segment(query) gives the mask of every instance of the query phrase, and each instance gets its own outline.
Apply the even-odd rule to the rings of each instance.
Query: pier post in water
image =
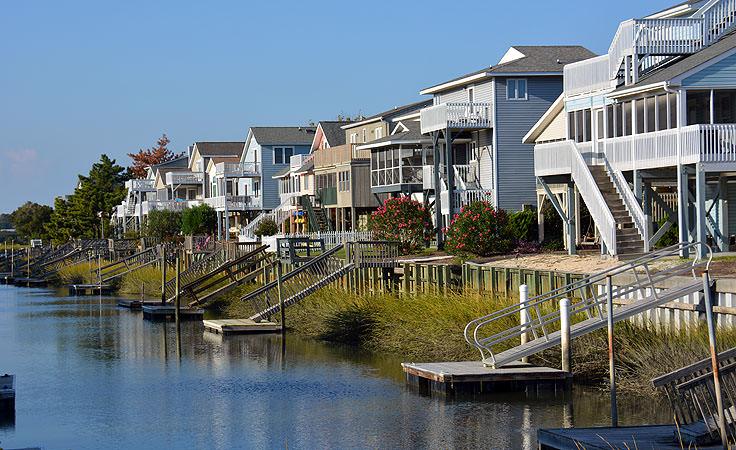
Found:
[[[277,288],[277,292],[279,304],[281,323],[281,333],[284,334],[285,332],[285,308],[284,301],[282,293],[282,264],[280,260],[277,260],[276,265]]]
[[[713,376],[714,388],[718,413],[718,423],[719,431],[724,449],[728,447],[728,437],[726,429],[719,370],[719,366],[717,354],[716,329],[716,323],[713,314],[713,292],[711,288],[708,270],[702,274],[706,314],[709,338],[709,343]]]
[[[161,302],[163,306],[166,302],[166,280],[167,276],[166,257],[166,250],[165,246],[161,243],[161,261],[162,273],[161,296]]]
[[[521,341],[521,345],[527,344],[528,339],[528,335],[526,331],[529,321],[529,316],[528,311],[526,308],[526,303],[528,300],[528,287],[525,283],[519,286],[520,319],[520,323],[522,327],[522,332],[520,337]],[[524,363],[528,363],[528,358],[524,357],[520,360]]]
[[[564,298],[559,301],[561,334],[561,369],[566,372],[571,372],[570,322],[569,314],[570,312],[570,299]]]
[[[606,277],[607,299],[607,317],[608,339],[609,369],[610,394],[611,412],[611,427],[618,427],[618,419],[617,400],[615,376],[614,342],[613,334],[614,330],[613,313],[613,304],[612,281],[611,276]]]
[[[175,286],[175,320],[177,331],[178,333],[180,322],[180,261],[180,257],[177,252],[176,261]]]

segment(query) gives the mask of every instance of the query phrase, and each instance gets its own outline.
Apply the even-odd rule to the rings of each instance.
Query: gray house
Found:
[[[433,105],[422,109],[420,115],[421,134],[431,136],[430,151],[424,156],[423,185],[425,195],[435,200],[435,219],[438,224],[447,225],[449,218],[463,206],[477,200],[487,200],[497,207],[507,210],[517,210],[536,204],[535,192],[536,188],[533,161],[533,145],[522,143],[522,138],[558,97],[563,89],[562,73],[564,65],[596,56],[582,46],[514,46],[509,49],[497,64],[424,89],[419,93],[433,96]]]

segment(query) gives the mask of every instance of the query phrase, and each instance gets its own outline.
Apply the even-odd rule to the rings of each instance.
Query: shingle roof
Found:
[[[342,145],[346,143],[345,136],[345,132],[342,128],[343,126],[348,125],[352,123],[352,121],[320,121],[319,125],[322,129],[331,147]]]
[[[390,120],[391,118],[401,116],[415,112],[432,104],[432,99],[428,99],[395,107],[371,116],[367,117],[360,121],[356,122],[350,125],[357,125],[367,121],[378,119]],[[343,127],[347,129],[352,127],[343,125]]]
[[[180,156],[182,157],[175,158],[169,161],[164,162],[151,166],[153,170],[164,168],[184,168],[188,167],[188,156]]]
[[[421,133],[420,122],[413,120],[409,120],[400,122],[409,130],[389,135],[379,139],[364,144],[371,147],[380,146],[376,144],[381,144],[390,142],[409,141],[414,142],[424,140],[429,141],[429,138]]]
[[[295,145],[311,145],[316,129],[315,127],[251,127],[251,130],[257,142],[261,145],[292,144]]]
[[[524,56],[505,63],[481,69],[429,87],[424,90],[435,88],[444,84],[455,82],[471,76],[485,74],[489,76],[517,73],[562,73],[564,65],[593,57],[597,55],[583,46],[513,46],[512,48],[523,54]]]
[[[635,89],[639,87],[665,82],[685,73],[736,47],[736,32],[731,32],[715,43],[691,55],[685,57],[642,78],[636,83],[632,85],[624,86],[619,87],[615,92],[626,90]]]
[[[205,156],[209,157],[216,156],[241,156],[245,142],[196,142],[195,144],[201,156]]]
[[[294,172],[297,173],[302,173],[307,172],[313,169],[314,167],[314,163],[312,159],[309,160],[309,161],[302,165],[299,169]]]
[[[280,178],[290,174],[290,167],[287,166],[281,170],[275,173],[272,177],[273,178]]]

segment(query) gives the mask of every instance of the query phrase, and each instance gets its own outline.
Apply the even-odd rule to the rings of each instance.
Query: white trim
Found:
[[[640,93],[648,92],[654,90],[664,90],[668,84],[666,81],[657,83],[616,91],[609,93],[607,97],[614,99]]]
[[[549,126],[559,113],[564,110],[564,92],[552,104],[548,109],[523,138],[521,143],[534,144],[539,135]]]
[[[514,47],[510,47],[498,63],[498,65],[514,61],[526,57],[526,55],[521,52]]]
[[[392,122],[398,122],[402,121],[415,119],[419,119],[421,114],[421,110],[418,110],[418,111],[391,119]]]
[[[505,86],[506,88],[506,101],[527,101],[529,97],[528,94],[528,80],[525,78],[507,78]],[[519,89],[519,81],[524,81],[525,88],[523,97],[518,97]],[[509,97],[509,92],[510,82],[514,81],[515,87],[514,91],[515,95],[514,97]]]
[[[290,145],[271,145],[272,155],[272,165],[290,164],[290,157],[294,155],[295,147]],[[275,163],[275,156],[277,147],[278,148],[282,149],[282,163]],[[289,158],[286,158],[286,149],[291,149],[291,154]]]
[[[492,144],[493,154],[492,152],[493,162],[493,190],[494,208],[498,210],[499,206],[498,181],[499,177],[498,168],[498,153],[497,130],[497,110],[498,98],[496,78],[495,77],[492,81],[493,100],[492,104],[493,112],[493,121]]]
[[[397,134],[397,130],[401,127],[402,129],[403,130],[399,132],[404,132],[409,131],[408,127],[405,126],[402,122],[398,122],[394,128],[390,133],[390,135],[394,135]]]
[[[432,94],[446,90],[450,88],[464,85],[469,83],[473,81],[479,80],[490,76],[489,72],[484,72],[461,78],[460,79],[448,82],[432,87],[424,89],[419,92],[422,95]],[[491,70],[490,68],[487,70]]]

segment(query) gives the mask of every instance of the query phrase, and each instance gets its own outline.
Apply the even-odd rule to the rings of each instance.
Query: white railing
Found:
[[[151,191],[155,190],[155,180],[151,179],[132,179],[125,182],[125,187],[130,191]]]
[[[536,144],[534,148],[534,165],[535,175],[539,177],[541,176],[562,175],[571,173],[571,153],[569,150],[570,145],[568,140],[548,143]]]
[[[643,211],[639,202],[632,191],[622,172],[613,168],[606,159],[605,164],[606,170],[616,189],[623,201],[624,205],[632,218],[637,229],[644,242],[644,252],[649,252],[649,229],[648,225],[649,221]]]
[[[226,196],[219,196],[207,198],[203,201],[216,210],[225,210],[227,200],[227,209],[230,211],[238,211],[256,209],[261,209],[261,197],[256,197],[248,195],[240,195],[236,196],[232,195]]]
[[[632,19],[621,22],[613,39],[608,51],[609,61],[609,79],[615,79],[623,61],[624,57],[630,54],[635,42],[634,27],[635,29],[635,21]]]
[[[486,201],[492,204],[494,203],[493,192],[492,190],[480,189],[473,189],[475,190],[453,191],[454,210],[452,214],[459,212],[462,208],[462,207],[478,201]],[[440,192],[441,211],[443,215],[451,215],[448,203],[449,196],[447,190]]]
[[[201,185],[203,182],[203,173],[199,172],[193,172],[183,171],[181,172],[170,172],[166,173],[166,184],[170,186],[181,185]]]
[[[422,181],[424,190],[435,189],[434,169],[434,165],[424,165],[422,168]],[[441,190],[446,190],[446,183],[443,175],[445,172],[444,164],[440,164],[439,167],[440,176]]]
[[[453,165],[454,169],[456,181],[456,186],[464,190],[468,189],[468,184],[476,183],[477,185],[479,180],[477,172],[477,166],[468,164],[469,165]]]
[[[165,200],[150,200],[148,201],[144,201],[141,205],[142,214],[146,215],[150,212],[156,210],[181,211],[189,207],[199,205],[200,201],[187,201]]]
[[[726,31],[734,26],[736,18],[734,14],[736,11],[736,0],[722,0],[718,1],[712,1],[702,7],[698,14],[703,20],[704,44],[708,45],[716,40]]]
[[[290,170],[297,170],[307,163],[313,159],[314,155],[313,152],[309,154],[299,154],[291,156],[290,161]]]
[[[677,55],[694,53],[703,48],[703,20],[699,18],[670,18],[668,19],[644,19],[636,20],[634,33],[636,37],[634,52],[638,54],[668,54]]]
[[[464,103],[445,103],[428,107],[421,110],[420,114],[421,128],[421,133],[428,133],[448,128],[475,129],[491,128],[493,121],[493,112],[492,103],[475,103],[466,102]]]
[[[615,86],[615,82],[610,75],[610,69],[609,56],[608,54],[565,65],[563,69],[564,77],[564,89],[567,96],[571,96],[580,93],[585,93],[608,89]]]
[[[260,175],[260,163],[252,162],[239,162],[235,163],[229,162],[220,162],[215,165],[216,176],[229,178],[230,177],[234,178],[259,177]]]
[[[292,233],[283,235],[284,238],[299,238],[322,239],[325,245],[325,250],[329,250],[339,245],[345,244],[349,242],[368,241],[374,240],[372,231],[329,231],[327,232],[295,233]]]
[[[258,215],[250,222],[241,229],[241,235],[247,239],[256,239],[255,230],[262,221],[267,218],[273,220],[278,225],[279,225],[288,218],[293,206],[293,199],[299,196],[299,193],[291,193],[293,195],[283,198],[281,203],[271,211],[265,211]]]

